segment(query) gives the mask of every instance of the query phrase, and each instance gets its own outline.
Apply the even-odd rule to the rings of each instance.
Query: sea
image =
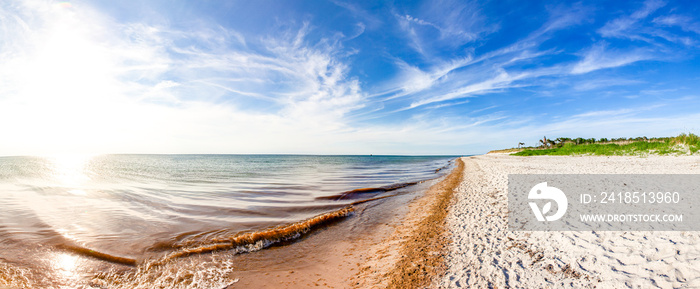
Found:
[[[455,156],[371,156],[265,155],[56,155],[52,156],[0,157],[0,287],[23,288],[225,288],[236,261],[232,256],[246,254],[303,241],[303,236],[326,226],[343,226],[343,219],[353,218],[355,205],[380,201],[403,193],[423,182],[438,178],[449,172],[454,163]]]

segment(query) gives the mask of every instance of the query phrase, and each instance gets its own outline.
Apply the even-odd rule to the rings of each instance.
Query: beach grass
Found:
[[[693,153],[697,152],[700,148],[700,136],[693,134],[686,134],[684,133],[677,136],[674,139],[675,142],[688,145],[690,152]]]
[[[583,144],[565,143],[557,147],[541,149],[527,149],[511,154],[517,156],[556,155],[603,155],[607,156],[620,155],[643,155],[656,154],[660,155],[696,153],[700,148],[700,137],[694,134],[687,134],[683,133],[675,137],[661,138],[655,139],[650,141],[646,140],[635,141],[628,143],[621,144],[615,143],[587,143]]]
[[[509,148],[511,149],[507,149],[493,150],[488,152],[489,154],[496,153],[513,153],[522,151],[525,149],[519,148]]]

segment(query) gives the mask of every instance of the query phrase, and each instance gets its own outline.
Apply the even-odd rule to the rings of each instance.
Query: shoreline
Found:
[[[419,243],[423,247],[426,242],[416,243],[412,237],[432,231],[433,240],[442,237],[442,248],[432,248],[432,252],[440,252],[445,245],[444,226],[433,226],[436,217],[420,209],[429,204],[444,213],[436,218],[445,219],[453,186],[459,183],[461,160],[457,159],[457,163],[450,173],[436,179],[428,180],[406,188],[401,188],[390,197],[382,196],[369,202],[356,202],[354,215],[301,237],[295,242],[279,247],[273,247],[252,253],[232,256],[233,269],[226,279],[237,280],[225,288],[305,288],[319,286],[325,288],[375,288],[388,286],[389,276],[394,284],[413,284],[414,280],[400,274],[390,275],[398,268],[412,269],[404,264],[420,261],[436,269],[425,271],[431,281],[440,269],[444,270],[444,264],[439,258],[417,258],[425,255],[413,255],[411,259],[399,258],[404,252],[414,250]],[[421,230],[416,229],[418,224],[423,224]],[[430,220],[424,219],[427,215],[434,217]],[[447,180],[452,180],[450,185],[445,185]]]
[[[439,182],[433,185],[419,198],[409,204],[409,212],[404,218],[401,226],[396,229],[388,241],[377,246],[376,252],[384,252],[383,256],[378,254],[363,267],[361,273],[357,276],[366,279],[359,287],[406,288],[426,287],[432,285],[447,268],[444,258],[444,253],[447,248],[449,240],[447,233],[446,218],[454,198],[454,190],[462,181],[464,164],[461,158],[457,158],[455,168]],[[380,270],[371,271],[371,266],[377,266]],[[384,258],[378,257],[389,257],[390,263]]]

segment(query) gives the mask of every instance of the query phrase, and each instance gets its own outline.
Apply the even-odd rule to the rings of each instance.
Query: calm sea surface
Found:
[[[344,208],[355,202],[393,193],[395,188],[416,182],[439,177],[455,157],[415,156],[310,156],[288,155],[101,155],[95,156],[20,157],[0,157],[0,285],[52,287],[69,286],[111,286],[103,284],[128,284],[118,278],[130,278],[145,288],[152,287],[167,273],[159,272],[147,280],[138,280],[155,266],[143,266],[151,260],[158,260],[178,250],[217,244],[246,232],[255,232],[300,221]],[[259,242],[247,247],[250,251],[268,244]],[[191,279],[186,287],[197,287]]]

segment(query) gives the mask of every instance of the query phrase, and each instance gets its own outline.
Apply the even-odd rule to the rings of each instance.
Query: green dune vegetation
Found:
[[[640,156],[652,154],[665,155],[695,154],[700,148],[700,137],[692,133],[686,134],[684,133],[674,137],[649,138],[645,137],[608,139],[604,138],[599,139],[567,138],[547,139],[546,137],[540,140],[540,146],[536,147],[526,147],[510,155],[523,156],[548,155],[640,155]]]

